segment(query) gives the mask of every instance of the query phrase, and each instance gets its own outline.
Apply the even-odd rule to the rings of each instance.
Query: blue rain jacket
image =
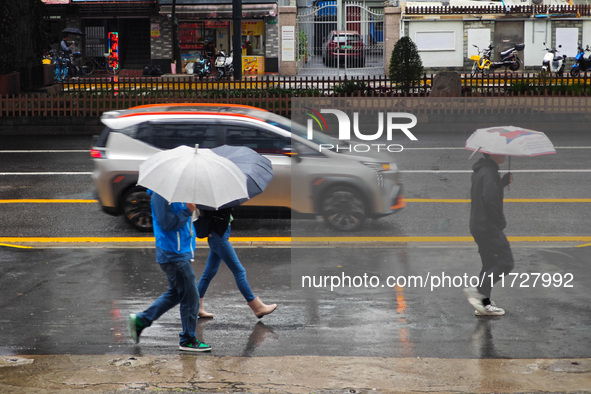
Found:
[[[156,244],[156,259],[158,263],[164,263],[181,261],[194,258],[195,245],[195,233],[191,219],[192,213],[184,203],[170,203],[160,195],[150,190],[147,191],[151,196],[151,203],[153,222],[153,228]]]

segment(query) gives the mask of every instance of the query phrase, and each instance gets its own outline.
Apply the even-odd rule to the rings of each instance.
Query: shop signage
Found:
[[[242,56],[242,69],[243,73],[248,74],[253,74],[264,73],[264,56]]]
[[[119,63],[118,40],[118,32],[108,32],[109,50],[109,55],[108,59],[109,65],[112,69],[117,70],[119,67]]]
[[[160,29],[160,24],[158,23],[151,23],[150,34],[151,32],[151,37],[156,38],[161,36]]]
[[[205,23],[204,27],[207,28],[215,28],[228,27],[229,25],[229,21],[211,20],[207,20],[209,21],[205,21]]]
[[[255,36],[260,36],[264,35],[264,23],[261,21],[245,21],[247,22],[242,22],[241,27],[242,35]]]
[[[295,61],[295,26],[282,26],[281,37],[281,61]]]

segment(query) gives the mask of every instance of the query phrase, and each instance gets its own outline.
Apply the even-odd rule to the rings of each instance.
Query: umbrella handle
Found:
[[[508,159],[509,157],[508,162],[508,172],[510,175],[511,171],[511,157],[509,154]],[[510,182],[507,186],[507,190],[510,191]]]

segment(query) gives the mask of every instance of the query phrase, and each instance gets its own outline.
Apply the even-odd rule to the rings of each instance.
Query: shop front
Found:
[[[157,5],[156,0],[112,0],[108,2],[92,0],[45,0],[45,13],[50,24],[54,49],[58,49],[63,35],[61,31],[67,27],[79,29],[83,34],[72,34],[68,39],[74,43],[74,52],[79,52],[85,62],[95,60],[97,64],[103,65],[107,62],[119,68],[140,70],[151,62],[150,33],[150,19],[153,15],[157,15]]]
[[[196,1],[177,1],[175,10],[178,22],[178,30],[183,68],[181,72],[184,72],[186,64],[205,56],[212,58],[212,63],[215,59],[215,54],[221,51],[228,53],[232,50],[232,37],[233,25],[231,0],[221,0],[207,4]],[[278,55],[276,39],[272,29],[276,29],[276,25],[268,22],[276,20],[277,3],[275,1],[266,3],[262,2],[248,2],[242,1],[241,39],[242,45],[240,49],[242,54],[243,74],[253,74],[278,71]],[[171,15],[171,0],[160,0],[160,15]]]
[[[257,74],[265,72],[265,56],[264,51],[265,25],[263,21],[249,20],[251,21],[242,21],[241,31],[242,37],[242,70],[243,74]]]

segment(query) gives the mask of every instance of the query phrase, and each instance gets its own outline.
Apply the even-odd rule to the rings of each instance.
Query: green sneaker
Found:
[[[141,324],[136,315],[137,314],[130,314],[129,317],[129,325],[131,336],[135,344],[139,343],[139,340],[141,333],[145,327]]]
[[[211,346],[208,345],[201,342],[196,339],[194,339],[187,341],[180,344],[179,348],[182,351],[197,352],[207,352],[212,350]]]

